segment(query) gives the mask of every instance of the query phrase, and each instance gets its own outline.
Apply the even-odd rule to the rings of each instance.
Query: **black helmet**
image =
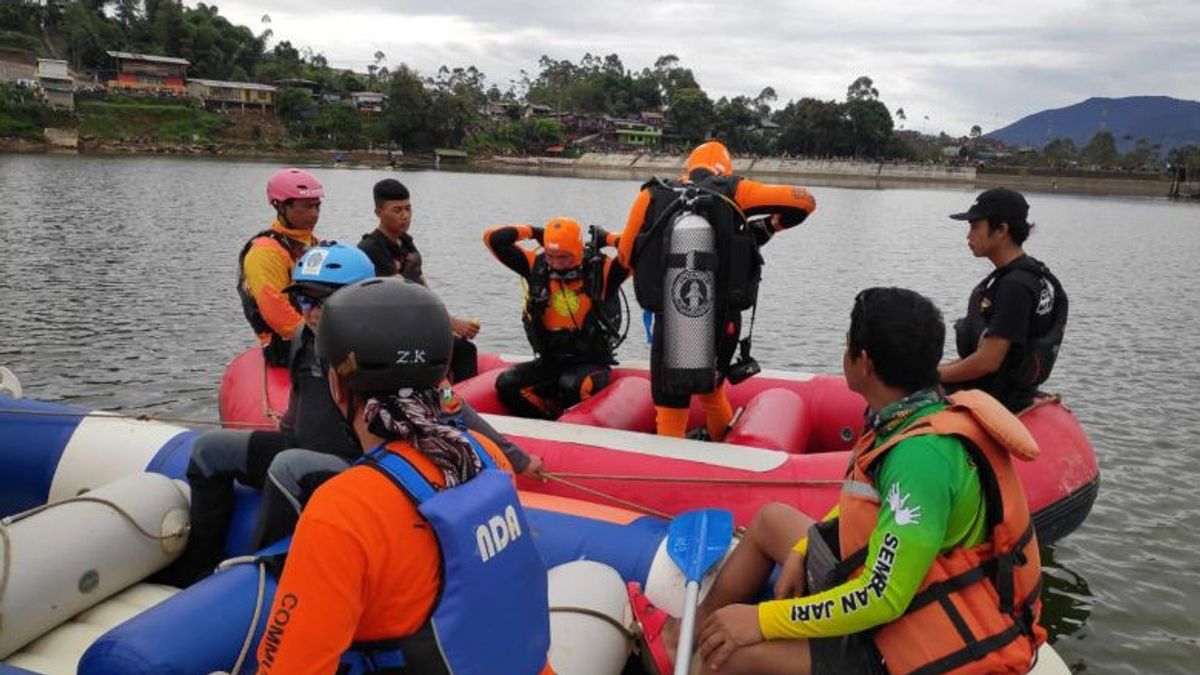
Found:
[[[363,394],[390,393],[405,388],[422,389],[435,387],[446,377],[453,341],[449,314],[439,298],[423,286],[394,277],[368,279],[346,286],[334,293],[324,304],[317,331],[316,350],[352,391]]]

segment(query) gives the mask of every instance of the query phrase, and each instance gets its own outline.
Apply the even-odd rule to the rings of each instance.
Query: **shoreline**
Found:
[[[976,167],[837,159],[821,160],[767,157],[739,161],[738,173],[747,177],[772,181],[800,181],[807,185],[859,189],[938,187],[974,190],[1003,186],[1029,192],[1170,198],[1171,180],[1166,174],[1142,174],[1017,167]],[[234,160],[274,160],[332,166],[338,168],[413,170],[438,168],[435,155],[397,155],[394,168],[386,163],[386,150],[293,150],[219,143],[176,144],[86,140],[70,146],[16,138],[0,138],[0,153],[113,156],[176,156]],[[443,163],[445,169],[513,174],[627,180],[643,180],[653,175],[676,176],[682,172],[686,157],[669,155],[609,153],[586,153],[578,158],[536,157],[493,157]],[[1193,181],[1182,186],[1180,200],[1200,199],[1200,182]],[[345,158],[341,163],[334,160],[339,153]]]

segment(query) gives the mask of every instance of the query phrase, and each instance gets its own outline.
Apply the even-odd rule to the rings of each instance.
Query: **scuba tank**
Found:
[[[716,276],[718,261],[715,244],[715,233],[707,219],[686,208],[675,215],[667,232],[666,260],[663,284],[663,354],[661,379],[664,391],[679,395],[710,393],[714,390],[716,377]]]

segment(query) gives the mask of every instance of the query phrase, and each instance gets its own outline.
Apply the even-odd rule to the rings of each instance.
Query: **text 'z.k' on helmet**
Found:
[[[423,286],[394,277],[368,279],[345,287],[335,293],[324,303],[317,330],[316,350],[351,391],[362,394],[388,394],[405,388],[424,389],[436,387],[447,375],[453,341],[449,314],[439,298]]]
[[[575,261],[581,261],[583,257],[582,226],[574,219],[561,217],[548,220],[543,232],[543,243],[545,249],[570,253]]]
[[[292,274],[292,284],[283,290],[287,291],[305,289],[327,294],[340,287],[374,277],[375,269],[369,257],[357,247],[336,243],[323,243],[308,249],[297,262]]]
[[[267,195],[269,204],[276,207],[286,201],[293,199],[323,199],[323,188],[320,182],[309,172],[296,168],[289,167],[279,170],[272,174],[267,183]]]
[[[706,169],[718,176],[728,176],[733,174],[733,161],[728,149],[719,141],[708,141],[696,147],[687,158],[686,173],[690,174],[694,169]]]

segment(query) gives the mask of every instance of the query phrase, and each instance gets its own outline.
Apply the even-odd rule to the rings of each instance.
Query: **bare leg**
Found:
[[[747,529],[745,535],[721,568],[707,596],[699,605],[696,623],[697,632],[711,612],[727,605],[748,600],[760,590],[775,566],[784,562],[795,545],[806,533],[813,520],[790,506],[780,503],[771,503],[761,508]],[[679,638],[679,619],[669,619],[663,628],[664,643],[672,657]]]
[[[704,663],[698,672],[717,675],[808,675],[812,671],[810,646],[807,639],[787,639],[761,642],[735,651],[721,669],[715,670]]]

